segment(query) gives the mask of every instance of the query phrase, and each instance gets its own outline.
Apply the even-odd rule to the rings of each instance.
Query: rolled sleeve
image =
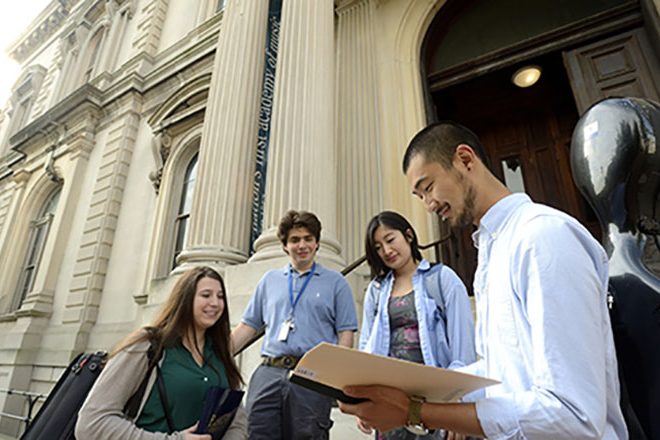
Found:
[[[266,286],[266,274],[258,284],[254,294],[250,300],[245,310],[241,319],[241,322],[255,329],[259,329],[264,325],[263,304],[263,298],[265,294]]]
[[[516,412],[517,408],[508,398],[487,398],[476,401],[476,406],[477,416],[487,439],[507,439],[524,438],[520,433],[521,431],[518,425],[518,417]]]

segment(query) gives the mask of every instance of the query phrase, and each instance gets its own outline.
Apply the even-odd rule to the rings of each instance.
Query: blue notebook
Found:
[[[215,386],[211,386],[206,393],[203,407],[200,416],[196,433],[201,434],[211,434],[213,440],[217,440],[222,438],[231,424],[243,397],[245,391]]]

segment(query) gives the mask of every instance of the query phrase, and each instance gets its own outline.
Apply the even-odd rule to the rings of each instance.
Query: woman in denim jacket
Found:
[[[363,317],[359,343],[360,350],[372,353],[443,368],[455,368],[475,362],[474,327],[471,309],[465,286],[453,270],[441,264],[432,265],[422,257],[414,229],[404,217],[393,211],[384,211],[371,219],[367,228],[365,243],[367,261],[370,267],[372,280],[367,288],[363,309]],[[376,439],[396,440],[427,439],[441,438],[442,432],[432,432],[425,436],[418,436],[403,428],[385,433],[376,433]],[[358,426],[364,433],[370,433],[372,428],[358,421]]]

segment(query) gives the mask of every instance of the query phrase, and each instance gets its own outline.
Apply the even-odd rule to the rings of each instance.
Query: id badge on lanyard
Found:
[[[287,339],[290,331],[294,330],[294,325],[292,319],[288,318],[288,319],[282,322],[278,335],[278,340],[282,342],[286,342]]]
[[[289,317],[281,324],[278,335],[278,340],[282,342],[286,342],[290,332],[295,331],[294,316],[295,308],[297,304],[315,273],[316,264],[315,261],[303,284],[299,293],[295,299],[293,295],[293,287],[292,274],[293,268],[289,268],[288,281],[288,288],[291,310]]]

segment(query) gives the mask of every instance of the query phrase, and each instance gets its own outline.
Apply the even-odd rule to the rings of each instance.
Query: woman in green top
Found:
[[[239,371],[229,351],[230,324],[223,279],[216,271],[208,267],[198,267],[185,273],[180,277],[152,325],[138,330],[127,337],[115,350],[80,411],[76,429],[76,438],[131,439],[145,440],[162,439],[210,440],[210,435],[193,434],[201,411],[206,391],[212,385],[240,388],[242,381]],[[156,381],[156,368],[150,373],[145,391],[141,398],[137,415],[131,419],[125,415],[125,408],[130,399],[135,397],[141,384],[149,372],[148,353],[151,349],[160,366],[167,404],[174,430],[170,432],[158,386],[154,386]],[[247,439],[245,411],[240,407],[224,439]]]

